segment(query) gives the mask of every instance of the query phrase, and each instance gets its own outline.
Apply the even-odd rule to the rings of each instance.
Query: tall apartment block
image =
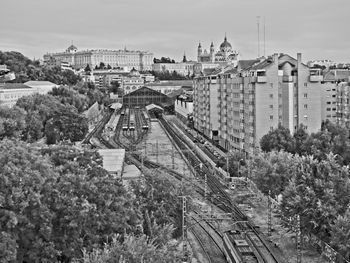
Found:
[[[350,96],[350,77],[348,82],[342,82],[338,84],[337,85],[337,123],[343,126],[350,127],[350,100],[349,102]]]
[[[251,154],[259,145],[261,137],[273,129],[277,128],[279,124],[289,129],[293,133],[301,123],[308,132],[316,132],[320,129],[322,120],[321,114],[322,110],[321,96],[323,91],[320,87],[323,77],[319,69],[311,69],[301,62],[301,53],[297,54],[297,60],[286,54],[276,54],[260,60],[239,61],[237,67],[233,68],[228,67],[206,76],[196,78],[194,84],[194,126],[197,130],[216,142],[225,149],[243,151]]]

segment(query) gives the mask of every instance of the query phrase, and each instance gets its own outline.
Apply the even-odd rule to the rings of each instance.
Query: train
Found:
[[[124,115],[122,128],[124,131],[128,130],[129,126],[128,128],[129,122],[128,123],[129,119],[129,109],[127,108],[123,111],[123,115],[122,113],[123,117]]]
[[[143,111],[142,114],[142,121],[143,119],[142,129],[149,129],[149,117],[146,111]]]
[[[135,129],[135,112],[130,112],[129,122],[129,126],[128,127],[130,131],[136,130]]]
[[[246,238],[245,233],[239,230],[232,230],[224,232],[223,237],[224,249],[224,253],[226,258],[229,263],[259,263],[259,261],[251,247],[248,243]]]

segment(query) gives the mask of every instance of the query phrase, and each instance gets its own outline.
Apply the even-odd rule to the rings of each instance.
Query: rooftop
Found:
[[[125,149],[99,149],[98,151],[101,156],[102,156],[103,162],[103,168],[109,172],[110,173],[121,175],[121,174],[123,170],[123,165],[125,157]]]
[[[30,87],[46,86],[57,86],[57,85],[49,81],[28,81],[23,84],[26,85]]]
[[[6,83],[0,87],[2,88],[0,89],[30,89],[32,88],[22,83]]]

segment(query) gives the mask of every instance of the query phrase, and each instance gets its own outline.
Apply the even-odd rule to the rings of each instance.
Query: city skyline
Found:
[[[243,59],[255,58],[258,54],[258,36],[257,17],[260,16],[260,55],[264,55],[264,19],[266,27],[266,55],[278,52],[294,55],[298,52],[303,53],[303,61],[311,60],[328,59],[338,62],[350,62],[350,36],[341,30],[346,24],[347,11],[350,4],[347,0],[336,0],[332,2],[310,0],[306,2],[298,1],[257,0],[245,1],[240,0],[232,1],[197,0],[191,1],[180,0],[124,1],[101,0],[97,2],[90,0],[84,1],[80,0],[70,1],[38,0],[32,1],[15,0],[2,3],[2,11],[3,22],[0,26],[1,43],[0,51],[18,51],[30,58],[41,58],[48,52],[62,52],[73,42],[79,50],[90,49],[123,49],[151,51],[157,57],[168,56],[179,61],[185,52],[188,59],[196,60],[198,42],[201,42],[203,49],[209,50],[210,43],[214,42],[216,51],[226,35],[234,50],[238,51]]]

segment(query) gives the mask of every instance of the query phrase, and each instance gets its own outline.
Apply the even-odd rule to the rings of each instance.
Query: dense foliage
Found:
[[[91,84],[70,86],[62,86],[55,88],[47,95],[34,94],[30,96],[26,96],[19,99],[13,108],[0,107],[0,139],[5,138],[16,138],[24,140],[28,142],[33,142],[38,140],[45,136],[48,143],[52,144],[61,141],[69,141],[73,142],[82,140],[88,131],[88,126],[87,119],[80,114],[96,102],[101,103],[108,104],[109,100],[105,93]]]
[[[35,80],[50,81],[56,84],[73,85],[77,84],[81,79],[79,76],[75,75],[73,71],[69,70],[63,70],[58,66],[50,67],[52,66],[43,66],[37,61],[33,61],[18,52],[12,51],[8,52],[4,52],[0,51],[0,64],[5,64],[9,69],[15,73],[16,79],[11,82],[23,83],[30,80]]]
[[[168,57],[161,57],[160,59],[154,58],[153,61],[155,64],[158,63],[175,63],[175,60]]]
[[[170,72],[167,70],[163,71],[159,71],[161,72],[155,71],[151,71],[150,73],[155,76],[156,79],[159,80],[183,80],[192,79],[188,76],[185,76],[178,73],[176,71]]]
[[[172,239],[177,235],[174,229],[179,228],[178,212],[180,203],[177,196],[179,190],[168,181],[156,178],[133,184],[133,190],[127,192],[117,179],[102,169],[102,158],[94,151],[77,149],[70,146],[55,146],[40,148],[17,141],[12,141],[5,139],[0,144],[0,210],[0,249],[0,258],[0,262],[71,262],[74,258],[87,262],[109,262],[111,257],[138,262],[162,262],[162,258],[169,262],[178,262],[178,242]],[[97,255],[100,261],[87,261]]]
[[[350,173],[349,169],[350,159],[350,140],[348,128],[339,126],[326,120],[322,125],[321,131],[308,135],[302,125],[292,136],[289,130],[281,126],[262,137],[260,144],[263,152],[251,157],[249,164],[252,180],[256,183],[259,189],[266,194],[270,191],[273,196],[280,196],[282,200],[280,205],[281,215],[285,218],[292,218],[296,215],[300,215],[303,231],[315,235],[325,242],[329,243],[343,255],[346,259],[350,260],[350,185]]]
[[[303,233],[313,234],[322,240],[331,244],[349,260],[349,252],[348,254],[350,235],[349,228],[346,224],[350,219],[349,215],[350,199],[350,174],[349,167],[340,165],[337,158],[334,154],[327,154],[320,160],[309,155],[301,156],[281,151],[280,152],[272,151],[270,152],[261,152],[251,157],[248,162],[250,177],[256,184],[259,189],[266,194],[270,192],[273,197],[279,197],[280,203],[280,211],[281,215],[285,220],[295,218],[295,215],[300,215],[302,228]],[[288,221],[285,226],[290,226]]]
[[[260,144],[262,150],[268,152],[274,150],[283,150],[287,152],[303,155],[312,155],[319,160],[323,160],[331,152],[337,155],[336,161],[342,164],[346,165],[350,164],[350,142],[349,129],[332,123],[327,120],[323,123],[320,131],[309,135],[305,132],[304,127],[300,126],[298,130],[292,136],[287,128],[280,126],[262,137]]]

